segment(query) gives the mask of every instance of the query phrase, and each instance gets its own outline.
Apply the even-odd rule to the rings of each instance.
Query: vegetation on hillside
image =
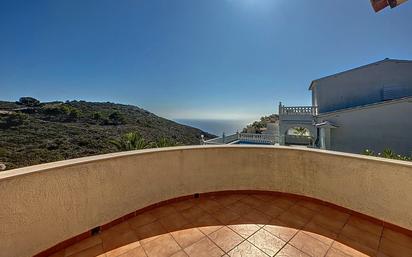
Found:
[[[278,122],[279,118],[280,117],[276,114],[271,114],[273,115],[265,116],[261,117],[259,121],[255,121],[247,126],[247,127],[243,129],[243,132],[253,131],[255,133],[260,133],[263,129],[267,127],[267,123],[273,123]]]
[[[179,143],[169,139],[165,137],[162,137],[156,141],[151,141],[153,142],[148,141],[139,134],[141,133],[135,132],[131,132],[124,134],[120,139],[111,141],[109,142],[116,146],[119,151],[140,150],[140,149],[155,148],[168,147],[175,146],[179,145]]]
[[[25,97],[16,102],[10,102],[0,101],[0,163],[5,164],[8,169],[61,160],[125,150],[126,148],[116,146],[116,142],[121,142],[127,138],[129,132],[134,132],[136,137],[142,139],[152,147],[158,147],[178,144],[183,145],[199,144],[201,134],[208,138],[213,138],[214,136],[195,128],[187,126],[162,118],[136,106],[108,103],[96,103],[81,101],[74,101],[41,103],[36,99],[29,97]]]

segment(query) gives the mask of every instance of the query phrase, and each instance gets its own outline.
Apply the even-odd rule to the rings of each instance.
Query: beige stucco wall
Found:
[[[343,206],[412,230],[412,165],[406,162],[390,161],[355,155],[314,150],[267,146],[207,146],[205,147],[180,147],[157,150],[135,151],[90,157],[12,170],[0,173],[0,256],[29,256],[52,246],[57,243],[126,214],[154,203],[176,197],[197,193],[228,190],[268,190],[285,192],[309,196]]]

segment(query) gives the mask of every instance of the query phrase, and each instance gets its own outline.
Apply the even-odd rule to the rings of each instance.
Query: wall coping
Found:
[[[237,148],[252,149],[261,148],[286,150],[291,151],[310,152],[346,158],[352,158],[393,165],[397,165],[412,168],[412,162],[384,158],[357,154],[310,148],[302,148],[286,146],[258,145],[204,145],[200,146],[183,146],[159,148],[127,151],[77,158],[66,160],[41,164],[8,170],[0,172],[0,182],[5,180],[40,172],[47,171],[53,169],[74,166],[104,160],[114,159],[136,155],[142,155],[160,152],[168,152],[190,150],[201,150],[207,148]]]

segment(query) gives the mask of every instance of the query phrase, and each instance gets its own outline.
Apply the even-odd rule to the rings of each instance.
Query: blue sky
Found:
[[[288,105],[310,105],[309,84],[313,79],[386,58],[412,59],[412,2],[375,14],[368,0],[288,0],[98,0],[42,1],[0,0],[0,100],[14,100],[22,96],[33,96],[43,101],[54,100],[72,100],[107,101],[137,105],[167,118],[248,119],[276,112],[279,100]]]

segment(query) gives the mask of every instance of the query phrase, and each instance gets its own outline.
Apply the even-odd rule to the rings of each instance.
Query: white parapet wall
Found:
[[[297,149],[285,147],[263,146],[194,146],[124,152],[70,160],[0,172],[0,256],[31,256],[67,239],[114,220],[124,215],[155,203],[174,198],[199,193],[230,190],[265,190],[297,194],[323,200],[391,223],[412,230],[412,163],[395,161],[357,155],[309,149]]]

